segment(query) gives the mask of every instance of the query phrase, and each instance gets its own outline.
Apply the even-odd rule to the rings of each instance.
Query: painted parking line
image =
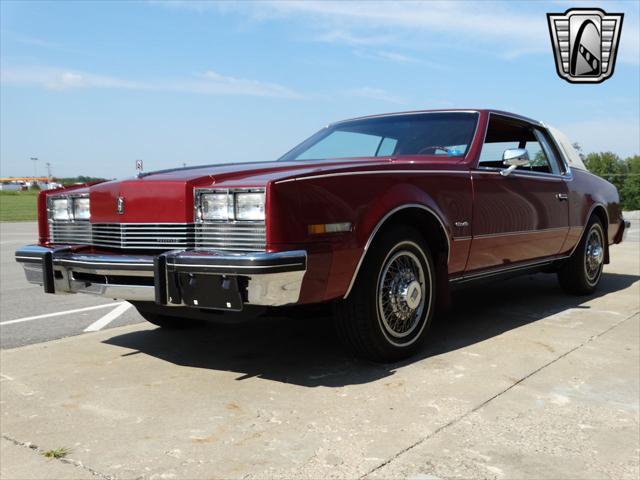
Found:
[[[132,305],[124,301],[111,311],[84,329],[84,332],[89,332],[98,331],[116,319],[121,315],[127,311]]]
[[[0,325],[6,325],[24,322],[41,319],[83,312],[88,311],[119,306],[126,302],[116,302],[118,303],[113,303],[82,308],[52,313],[28,317],[12,320],[1,322],[0,321]]]

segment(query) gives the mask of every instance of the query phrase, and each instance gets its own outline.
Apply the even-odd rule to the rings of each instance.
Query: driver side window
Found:
[[[510,149],[523,148],[527,150],[530,161],[529,165],[517,167],[516,171],[559,174],[560,172],[554,154],[542,133],[534,127],[514,119],[492,115],[489,124],[479,161],[479,168],[505,169],[502,157],[505,150]]]

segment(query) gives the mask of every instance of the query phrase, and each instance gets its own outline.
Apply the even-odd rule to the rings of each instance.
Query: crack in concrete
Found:
[[[491,402],[504,394],[531,377],[553,364],[593,341],[608,333],[623,323],[637,316],[640,312],[636,311],[603,331],[590,337],[575,347],[569,350],[531,372],[509,386],[478,405],[472,409],[457,417],[435,430],[429,435],[418,440],[412,444],[401,450],[388,459],[359,477],[360,480],[365,478],[384,467],[388,465],[406,453],[417,447],[446,429],[478,411]]]
[[[66,464],[72,465],[87,471],[92,475],[103,480],[115,480],[115,477],[105,474],[85,465],[80,461],[74,460],[70,458],[54,458],[50,460],[56,460]],[[36,445],[30,442],[22,442],[2,433],[2,438],[12,443],[17,446],[29,449],[40,455],[44,455],[44,450],[41,449]]]

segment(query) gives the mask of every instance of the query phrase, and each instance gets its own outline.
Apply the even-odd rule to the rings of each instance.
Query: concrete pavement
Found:
[[[561,292],[553,275],[536,275],[457,292],[453,310],[440,318],[427,347],[413,360],[386,366],[368,364],[348,357],[339,346],[328,319],[272,319],[239,325],[206,325],[191,331],[167,332],[142,323],[0,352],[0,387],[2,444],[0,464],[2,478],[317,478],[637,478],[640,474],[639,379],[640,243],[633,241],[612,248],[612,264],[607,267],[597,295],[573,298]],[[65,462],[44,460],[37,452],[62,447],[72,449]],[[53,474],[52,465],[65,472]]]

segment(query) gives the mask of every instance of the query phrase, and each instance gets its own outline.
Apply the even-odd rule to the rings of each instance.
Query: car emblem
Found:
[[[547,15],[551,40],[556,62],[556,69],[559,76],[571,83],[600,83],[613,75],[624,13],[608,14],[600,9],[589,9],[577,8],[567,10],[564,14],[558,13],[551,13]]]
[[[125,201],[124,197],[120,196],[119,196],[117,200],[116,206],[116,210],[118,214],[124,214],[125,208]]]

